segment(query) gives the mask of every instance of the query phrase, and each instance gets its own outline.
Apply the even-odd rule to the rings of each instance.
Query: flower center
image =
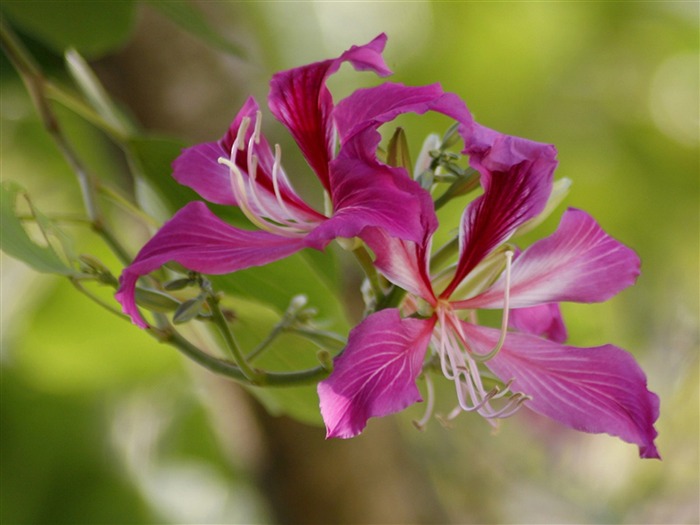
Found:
[[[506,251],[506,257],[504,310],[499,340],[494,348],[486,354],[476,354],[471,350],[463,329],[461,320],[448,300],[440,298],[435,306],[435,314],[438,320],[438,325],[432,336],[431,346],[439,358],[441,369],[445,377],[454,381],[459,405],[445,418],[450,421],[462,411],[475,411],[490,420],[505,418],[515,413],[527,398],[524,394],[510,392],[510,382],[503,387],[496,385],[487,390],[482,375],[485,371],[480,364],[494,357],[502,348],[507,336],[511,266],[513,251]],[[425,424],[431,415],[433,403],[430,399],[425,416],[415,424],[420,428]],[[428,386],[428,396],[432,396],[432,385]],[[503,399],[498,405],[493,402]]]
[[[320,221],[311,219],[294,206],[285,202],[284,193],[294,193],[281,168],[281,149],[279,144],[275,144],[275,153],[271,174],[267,174],[264,170],[260,170],[262,175],[268,178],[271,184],[263,185],[258,179],[259,158],[255,150],[259,146],[261,134],[261,112],[257,111],[253,132],[246,143],[246,136],[251,123],[250,117],[243,118],[232,146],[229,158],[219,157],[218,162],[229,167],[231,188],[239,207],[250,221],[261,229],[286,237],[302,237],[314,228]],[[236,157],[239,151],[247,151],[245,170],[241,169],[236,162]]]

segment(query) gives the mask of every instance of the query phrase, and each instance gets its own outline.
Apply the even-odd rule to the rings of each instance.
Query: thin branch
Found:
[[[93,230],[104,240],[124,264],[131,263],[131,257],[119,242],[114,234],[105,224],[96,196],[97,183],[86,170],[82,162],[64,135],[57,118],[50,105],[47,93],[47,82],[37,65],[4,19],[0,19],[0,40],[3,49],[22,79],[33,101],[44,127],[55,142],[60,152],[75,174],[79,184],[85,209]]]

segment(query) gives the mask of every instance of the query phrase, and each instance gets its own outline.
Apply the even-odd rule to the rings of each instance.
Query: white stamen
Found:
[[[460,411],[477,412],[488,420],[507,417],[515,413],[528,397],[520,393],[511,394],[510,389],[512,381],[507,382],[503,387],[495,386],[488,391],[483,384],[479,365],[480,359],[468,349],[468,343],[461,325],[461,321],[447,304],[436,307],[436,313],[440,327],[434,334],[433,345],[439,355],[441,367],[444,375],[455,383],[458,405],[443,421],[448,421],[456,417]],[[497,352],[503,345],[503,334],[496,348]],[[505,401],[497,407],[491,403],[501,399]],[[512,252],[507,256],[508,270],[509,271]],[[417,424],[425,424],[428,416],[424,416]],[[506,278],[508,290],[510,283],[509,272]],[[507,318],[503,325],[505,330],[507,323]],[[506,310],[508,307],[508,301],[506,297]]]
[[[511,273],[512,259],[514,255],[512,251],[506,251],[504,255],[506,258],[505,281],[504,301],[502,322],[499,340],[494,348],[486,354],[474,354],[473,357],[476,361],[483,362],[488,361],[497,355],[504,345],[507,333],[509,317],[509,305],[510,289]]]
[[[236,138],[233,144],[238,150],[242,151],[245,147],[245,137],[248,128],[250,124],[250,118],[245,116],[242,120],[238,130]],[[233,153],[232,154],[232,158],[234,158]],[[232,146],[232,151],[234,148]]]
[[[230,182],[233,194],[241,210],[251,222],[260,228],[270,231],[269,225],[267,224],[253,212],[247,195],[245,178],[235,163],[228,159],[221,157],[218,160],[219,163],[228,166],[230,173]],[[232,148],[232,157],[236,148]]]
[[[305,217],[301,210],[291,210],[284,201],[282,191],[292,191],[281,167],[281,150],[279,145],[275,145],[275,156],[271,175],[267,173],[268,166],[264,165],[259,175],[266,178],[271,177],[274,195],[258,181],[258,168],[260,160],[256,146],[261,143],[261,129],[262,115],[258,110],[255,116],[254,129],[246,144],[246,136],[251,124],[251,118],[247,116],[242,119],[235,138],[231,147],[230,158],[220,157],[217,162],[228,167],[232,193],[241,210],[252,223],[266,231],[287,237],[297,237],[308,233],[318,222]],[[246,167],[239,167],[236,159],[238,151],[246,150]],[[268,152],[264,152],[265,160]],[[284,186],[279,183],[281,178]]]
[[[248,171],[250,183],[254,183],[257,176],[257,172],[258,158],[255,154],[251,154],[248,163]]]
[[[279,175],[281,171],[281,148],[279,144],[275,144],[275,158],[273,166],[272,175],[273,188],[277,201],[282,209],[288,216],[292,215],[286,205],[280,191],[279,182]]]
[[[261,131],[262,113],[259,109],[256,113],[256,118],[253,135],[254,142],[256,145],[260,143]]]

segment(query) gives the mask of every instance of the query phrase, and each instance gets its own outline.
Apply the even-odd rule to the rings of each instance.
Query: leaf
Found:
[[[25,1],[2,2],[2,11],[16,27],[45,43],[60,54],[70,47],[76,48],[80,53],[89,58],[95,58],[106,54],[120,47],[128,39],[134,24],[134,2],[130,0],[99,1],[81,0],[66,2],[38,0],[23,0]]]
[[[64,275],[77,275],[77,272],[64,263],[50,246],[41,246],[37,244],[30,238],[16,214],[16,199],[24,190],[16,184],[5,182],[0,187],[0,213],[1,223],[0,248],[9,255],[25,263],[37,271],[44,273],[52,273]],[[42,222],[46,225],[48,220],[42,216]]]
[[[210,45],[235,56],[241,57],[245,54],[241,47],[225,38],[220,33],[213,29],[200,10],[196,8],[188,2],[184,1],[158,1],[150,0],[147,3],[157,9],[182,28]]]

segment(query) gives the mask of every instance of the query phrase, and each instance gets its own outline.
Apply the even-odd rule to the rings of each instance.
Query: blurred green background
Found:
[[[4,2],[2,12],[51,78],[70,85],[61,58],[66,44],[74,45],[90,61],[112,97],[146,130],[192,143],[219,138],[245,99],[252,94],[264,105],[269,78],[275,71],[334,56],[385,31],[390,38],[385,54],[396,81],[411,84],[438,83],[463,97],[479,122],[500,131],[555,144],[559,151],[559,175],[575,182],[565,204],[590,211],[609,233],[636,249],[644,263],[638,284],[603,305],[565,305],[571,345],[584,346],[610,342],[632,351],[647,373],[650,388],[661,396],[658,446],[664,461],[638,460],[636,448],[610,437],[579,434],[522,411],[495,432],[478,416],[462,415],[449,430],[434,422],[421,434],[410,424],[422,407],[370,424],[364,435],[352,441],[324,442],[322,429],[267,415],[243,390],[184,361],[176,352],[97,308],[61,278],[38,274],[2,253],[2,336],[0,522],[8,523],[699,523],[699,213],[698,2],[191,2],[197,17],[172,2]],[[81,208],[77,183],[44,130],[17,73],[2,55],[1,175],[28,188],[35,204],[46,213],[74,213]],[[59,117],[93,171],[119,185],[125,168],[114,147],[92,127],[59,107]],[[285,131],[265,112],[266,134],[283,148],[287,170],[305,195],[308,171]],[[428,132],[444,132],[446,120],[430,116],[410,120],[409,139],[414,151]],[[330,83],[337,96],[378,81],[369,74],[357,75],[344,68]],[[77,251],[102,254],[97,240],[84,229],[75,228]],[[143,233],[122,225],[133,249],[143,242]],[[452,408],[450,385],[439,392],[445,410]],[[552,231],[559,217],[557,212],[540,233]]]

